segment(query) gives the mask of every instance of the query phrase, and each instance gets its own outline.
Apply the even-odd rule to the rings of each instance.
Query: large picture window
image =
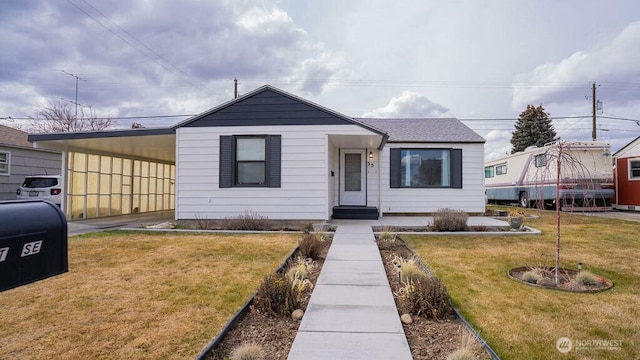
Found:
[[[265,184],[265,166],[266,160],[265,156],[266,152],[265,137],[238,137],[236,140],[236,185],[261,185]]]
[[[253,135],[243,136],[223,135],[220,139],[219,188],[242,187],[280,187],[281,169],[281,135]]]
[[[407,149],[401,151],[401,187],[450,187],[450,155],[449,150],[413,149]]]
[[[10,153],[6,152],[0,152],[0,175],[9,175],[10,167]]]
[[[390,187],[395,188],[462,188],[462,150],[458,149],[410,148],[412,149],[390,149],[391,159],[391,180]]]

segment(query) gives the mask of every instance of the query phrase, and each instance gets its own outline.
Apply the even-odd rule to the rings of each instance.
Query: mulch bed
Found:
[[[510,278],[532,286],[571,292],[575,292],[590,293],[603,291],[612,287],[613,283],[610,279],[594,274],[590,274],[596,282],[590,285],[584,284],[579,284],[576,279],[580,272],[574,269],[559,268],[558,284],[555,281],[555,267],[519,267],[510,270],[508,274]],[[533,273],[537,279],[531,278],[529,282],[523,278],[527,273]]]
[[[214,350],[209,354],[208,359],[217,360],[225,360],[237,346],[246,343],[258,343],[262,348],[266,359],[286,359],[297,332],[300,322],[287,318],[277,317],[260,314],[252,308],[237,321]],[[456,318],[452,310],[452,315],[441,321],[434,321],[422,316],[412,316],[413,324],[403,324],[404,331],[408,341],[412,355],[415,360],[438,359],[446,359],[448,355],[460,347],[462,331],[467,331],[460,320]],[[398,310],[399,316],[407,312],[399,298],[401,285],[392,262],[394,256],[401,256],[408,259],[412,255],[401,240],[393,243],[385,242],[378,242],[385,269]],[[320,257],[316,262],[318,266],[314,270],[309,277],[314,287],[327,255],[331,241],[327,239],[327,243]],[[306,309],[313,289],[307,289],[302,297],[302,309]],[[478,344],[476,354],[479,359],[490,358]]]
[[[428,359],[446,359],[448,355],[460,347],[463,323],[452,314],[450,317],[442,321],[434,321],[422,316],[412,316],[414,322],[410,324],[403,324],[404,331],[412,353],[413,359],[417,360]],[[396,255],[405,258],[410,258],[413,256],[401,241],[397,240],[393,242],[378,241],[378,244],[394,299],[398,308],[399,316],[408,312],[400,298],[400,294],[401,284],[392,261]]]
[[[253,307],[236,322],[215,349],[209,354],[208,359],[217,360],[228,359],[232,351],[241,344],[248,343],[255,343],[260,345],[264,351],[265,359],[286,359],[297,332],[300,322],[288,317],[284,318],[258,313]],[[327,255],[332,239],[327,239],[320,257],[315,260],[317,266],[309,274],[309,280],[315,285]],[[307,288],[301,296],[301,309],[306,310],[313,288]]]

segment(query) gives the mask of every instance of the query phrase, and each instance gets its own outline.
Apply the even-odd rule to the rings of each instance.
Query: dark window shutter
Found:
[[[390,148],[390,188],[399,188],[401,183],[400,175],[401,159],[401,149],[397,148]]]
[[[451,188],[463,188],[462,178],[463,174],[462,157],[462,149],[451,149]]]
[[[281,188],[281,135],[270,135],[266,137],[267,153],[267,161],[266,165],[267,171],[267,186],[270,187]]]
[[[220,136],[220,148],[219,171],[219,188],[227,188],[232,187],[233,183],[234,165],[234,145],[233,136]]]

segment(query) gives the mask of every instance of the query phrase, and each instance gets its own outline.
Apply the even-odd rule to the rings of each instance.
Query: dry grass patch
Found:
[[[0,329],[0,358],[163,358],[194,358],[259,286],[262,279],[274,270],[296,246],[299,235],[276,234],[217,235],[109,232],[69,238],[69,273],[0,293],[0,306],[2,317]]]
[[[535,265],[554,262],[555,246],[555,213],[535,210],[530,210],[540,215],[540,219],[527,219],[526,224],[542,230],[543,235],[530,237],[486,236],[478,237],[428,236],[404,236],[410,245],[445,284],[454,303],[474,325],[503,359],[513,359],[582,358],[628,359],[640,358],[640,296],[640,242],[638,235],[640,223],[592,217],[575,214],[562,214],[561,267],[574,268],[581,261],[584,269],[611,279],[615,283],[612,289],[596,294],[570,293],[531,287],[515,282],[507,277],[507,272],[514,267]],[[621,350],[607,350],[588,348],[563,355],[556,350],[556,340],[564,336],[577,340],[621,340]]]

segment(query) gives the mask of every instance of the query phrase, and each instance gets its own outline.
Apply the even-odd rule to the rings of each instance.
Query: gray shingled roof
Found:
[[[459,120],[454,118],[355,118],[354,120],[361,123],[378,129],[387,133],[389,137],[388,142],[447,142],[470,143],[484,143],[485,139],[469,128]]]
[[[26,147],[30,148],[34,145],[28,141],[28,133],[24,132],[20,130],[2,125],[0,125],[0,144],[5,145],[11,146]]]

